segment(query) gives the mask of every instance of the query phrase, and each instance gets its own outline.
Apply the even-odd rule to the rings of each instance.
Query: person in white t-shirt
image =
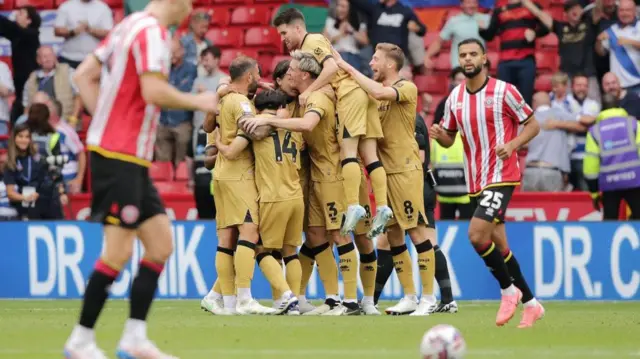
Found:
[[[348,0],[338,0],[335,11],[335,17],[327,16],[324,32],[325,37],[330,40],[332,45],[340,54],[345,61],[360,71],[368,68],[364,60],[360,55],[360,48],[369,44],[369,39],[367,33],[367,28],[365,23],[360,21],[356,13],[350,10],[350,4]]]
[[[6,63],[0,61],[0,136],[6,136],[8,133],[8,126],[10,118],[10,109],[8,100],[15,92],[11,71]],[[0,138],[0,149],[6,141]]]

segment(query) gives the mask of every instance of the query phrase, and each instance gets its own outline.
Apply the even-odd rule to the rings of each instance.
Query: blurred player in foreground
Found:
[[[467,80],[453,89],[446,103],[442,127],[435,123],[429,135],[444,147],[451,147],[458,131],[462,132],[467,166],[468,189],[475,211],[469,226],[469,238],[475,249],[500,285],[502,298],[496,321],[497,326],[505,325],[514,315],[520,301],[524,302],[524,313],[519,328],[530,327],[544,315],[544,310],[534,297],[520,269],[518,262],[508,246],[504,223],[506,208],[515,188],[521,177],[517,156],[514,151],[526,144],[540,132],[538,122],[532,119],[533,111],[513,85],[488,76],[482,67],[486,61],[486,52],[482,43],[475,39],[468,39],[459,43],[459,61]],[[522,132],[518,134],[519,125],[523,125]]]
[[[148,168],[151,163],[160,108],[173,108],[213,112],[217,105],[217,95],[207,92],[195,95],[179,92],[167,83],[170,66],[169,32],[167,27],[180,24],[192,9],[191,0],[152,0],[143,12],[133,13],[115,27],[95,51],[78,68],[74,77],[85,107],[94,116],[86,139],[91,152],[92,192],[91,219],[105,224],[104,231],[104,248],[86,287],[79,321],[65,345],[65,357],[69,359],[100,359],[107,358],[97,346],[93,329],[109,294],[109,288],[131,257],[133,243],[137,236],[145,247],[144,256],[130,290],[130,314],[117,350],[117,358],[137,359],[141,358],[168,359],[175,357],[162,353],[147,337],[146,320],[165,262],[173,251],[171,227],[161,199],[150,178]]]

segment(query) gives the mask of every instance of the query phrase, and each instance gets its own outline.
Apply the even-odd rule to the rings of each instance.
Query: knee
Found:
[[[133,251],[133,246],[123,247],[116,251],[105,251],[102,256],[102,260],[107,263],[111,266],[117,267],[118,269],[122,269],[127,263],[130,259]]]
[[[339,233],[339,231],[332,231],[331,236],[332,240],[335,245],[339,246],[347,244],[351,242],[351,238],[348,236],[344,236]]]
[[[470,226],[468,232],[468,236],[471,243],[474,247],[483,244],[488,238],[484,235],[483,231],[477,229],[472,226]]]
[[[285,258],[290,257],[297,254],[297,248],[293,246],[288,245],[284,245],[281,251],[283,257]]]
[[[165,263],[174,251],[173,242],[170,238],[169,240],[159,242],[157,245],[152,248],[145,248],[145,253],[144,257],[149,259],[157,263]]]

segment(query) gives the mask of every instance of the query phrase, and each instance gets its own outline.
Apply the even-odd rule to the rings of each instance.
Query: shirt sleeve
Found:
[[[67,12],[68,6],[61,5],[56,13],[56,17],[54,25],[54,27],[63,28],[68,28],[68,17]]]
[[[205,149],[205,151],[215,146],[215,137],[214,132],[210,132],[212,133],[207,133],[207,141]]]
[[[318,62],[322,65],[328,59],[333,57],[331,49],[331,45],[329,41],[323,35],[319,34],[309,34],[307,39],[301,49],[304,51],[312,53]]]
[[[453,26],[454,28],[453,22],[455,18],[456,17],[452,17],[447,20],[439,35],[441,39],[446,41],[450,40],[453,34]]]
[[[505,115],[512,120],[518,124],[523,124],[529,120],[533,114],[533,111],[529,105],[525,101],[522,96],[516,88],[512,84],[507,84],[505,91],[504,103]]]
[[[158,26],[152,26],[140,31],[137,35],[131,48],[135,62],[137,72],[140,76],[145,73],[154,72],[160,73],[168,75],[170,66],[170,51],[169,44],[167,40],[167,32]]]
[[[73,132],[69,131],[69,133],[64,133],[64,142],[71,152],[76,155],[84,150],[84,146],[83,146],[82,142],[76,132],[74,130]]]
[[[11,73],[8,66],[3,62],[1,63],[0,64],[0,85],[10,90],[10,91],[15,93],[15,89]]]
[[[4,172],[3,180],[6,186],[7,185],[15,185],[17,184],[16,180],[17,172],[15,171],[8,170]]]
[[[255,111],[249,99],[244,98],[244,99],[239,100],[237,104],[234,109],[234,118],[236,123],[245,117],[251,117],[255,116]],[[250,139],[239,126],[235,135],[240,136],[247,138],[247,140],[251,141]]]
[[[416,115],[415,138],[418,144],[420,150],[427,151],[428,147],[428,142],[427,140],[428,136],[427,132],[426,125],[423,118],[418,114]]]
[[[107,37],[103,39],[95,50],[94,50],[93,54],[102,64],[106,63],[111,55],[112,50],[111,37],[109,34]]]
[[[449,95],[445,103],[444,110],[444,115],[442,121],[442,126],[446,131],[453,132],[457,132],[457,124],[454,113],[453,114],[451,103],[452,95]]]
[[[97,27],[103,30],[110,30],[112,29],[114,25],[113,20],[113,14],[111,9],[107,6],[104,7],[104,12],[103,16],[101,16],[98,23],[96,27]]]
[[[321,94],[314,92],[308,98],[306,107],[305,111],[305,115],[310,112],[315,113],[322,119],[325,115],[328,110],[327,107],[327,101],[323,98]]]
[[[402,103],[413,102],[417,102],[417,88],[412,82],[406,81],[400,81],[392,86],[396,93],[396,102]]]

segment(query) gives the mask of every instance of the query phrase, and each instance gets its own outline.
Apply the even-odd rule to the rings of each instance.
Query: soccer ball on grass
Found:
[[[452,326],[443,324],[435,326],[425,333],[420,346],[421,358],[424,359],[462,359],[466,352],[466,344],[460,332]]]

